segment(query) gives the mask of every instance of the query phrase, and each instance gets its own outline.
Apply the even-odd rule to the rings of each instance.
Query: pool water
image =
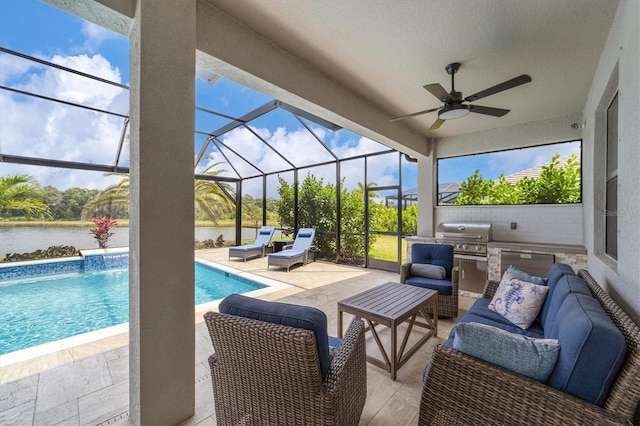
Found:
[[[128,268],[96,271],[55,274],[0,281],[0,355],[73,336],[128,322],[129,311]],[[220,271],[196,262],[195,271],[195,305],[223,298],[232,293],[242,293],[266,287],[264,285]]]

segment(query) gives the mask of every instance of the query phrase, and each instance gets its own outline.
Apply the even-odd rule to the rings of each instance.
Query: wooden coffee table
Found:
[[[388,282],[338,302],[338,336],[343,337],[343,313],[349,313],[366,321],[368,325],[367,330],[371,332],[382,355],[383,360],[367,355],[367,361],[389,372],[392,380],[395,380],[398,369],[432,336],[437,336],[437,291],[398,283]],[[378,324],[389,327],[391,331],[391,341],[390,356],[386,351],[375,328]],[[426,329],[427,331],[421,339],[405,352],[406,345],[414,324]],[[409,322],[408,326],[399,349],[397,347],[397,327],[405,321]],[[426,313],[426,307],[433,303],[433,318]],[[425,318],[426,323],[415,322],[418,312]]]

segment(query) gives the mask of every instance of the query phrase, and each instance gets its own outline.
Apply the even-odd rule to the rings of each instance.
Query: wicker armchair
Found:
[[[400,276],[400,283],[414,285],[435,290],[438,290],[438,317],[453,318],[458,317],[459,275],[458,268],[453,266],[453,248],[448,245],[424,244],[414,244],[411,246],[412,252],[412,261],[401,265]],[[411,274],[411,267],[413,263],[433,264],[445,267],[448,272],[444,280],[431,280],[422,278],[415,279]],[[443,256],[444,260],[440,262],[431,258],[435,251],[440,252],[434,255]],[[432,316],[431,308],[427,308],[427,312]],[[450,291],[450,295],[448,291],[442,291],[445,286]],[[442,281],[445,285],[437,283],[437,281]]]
[[[441,345],[434,350],[423,385],[420,408],[419,425],[480,425],[484,424],[503,425],[630,425],[637,406],[640,401],[640,329],[595,281],[587,271],[581,269],[579,273],[614,324],[620,329],[626,341],[627,351],[625,360],[606,401],[604,407],[600,407],[528,378]],[[498,282],[489,282],[482,296],[491,298],[497,289]]]
[[[216,417],[218,425],[354,425],[358,424],[366,399],[366,359],[363,321],[356,319],[352,322],[337,352],[331,359],[328,373],[323,381],[315,336],[312,331],[232,315],[209,312],[204,317],[216,352],[209,357],[212,378]]]

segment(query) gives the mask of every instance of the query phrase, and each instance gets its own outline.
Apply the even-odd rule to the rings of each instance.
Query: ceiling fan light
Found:
[[[460,105],[454,108],[448,106],[444,108],[440,111],[438,115],[440,119],[445,120],[450,120],[460,118],[466,116],[470,112],[468,105]]]

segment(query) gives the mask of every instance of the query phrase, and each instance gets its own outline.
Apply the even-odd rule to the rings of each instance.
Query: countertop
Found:
[[[588,254],[585,247],[580,245],[561,244],[551,243],[525,242],[513,241],[498,241],[494,240],[487,243],[488,248],[496,247],[506,251],[522,251],[544,253]],[[414,236],[405,237],[406,240],[417,242],[435,242],[435,237]]]
[[[588,254],[585,246],[577,245],[546,243],[523,242],[503,241],[491,241],[486,245],[490,248],[492,247],[501,248],[502,250],[515,251],[529,251],[534,252],[555,253],[578,254]]]

